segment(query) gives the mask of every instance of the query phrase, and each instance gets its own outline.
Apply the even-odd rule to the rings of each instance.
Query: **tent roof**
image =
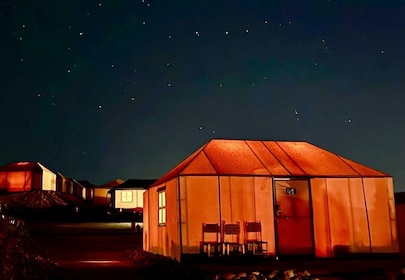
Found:
[[[390,175],[345,158],[306,142],[276,141],[245,140],[213,139],[200,148],[167,173],[151,186],[159,185],[169,180],[181,175],[238,175],[243,176],[251,175],[281,177],[391,177]]]
[[[120,190],[135,189],[144,190],[146,189],[155,182],[156,182],[156,179],[128,179],[119,185],[115,187],[114,187],[109,191]]]
[[[10,163],[0,167],[0,171],[11,171],[9,172],[16,171],[42,171],[44,170],[51,171],[38,162],[30,161],[20,161],[16,162]]]
[[[112,181],[106,183],[102,185],[96,186],[94,187],[97,188],[109,188],[107,189],[111,188],[116,187],[124,182],[124,180],[117,178],[119,179],[116,179]]]
[[[86,188],[93,188],[96,186],[90,182],[86,180],[78,180],[78,182],[79,182]]]

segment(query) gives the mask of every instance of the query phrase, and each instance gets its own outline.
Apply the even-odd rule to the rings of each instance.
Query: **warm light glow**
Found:
[[[31,162],[17,162],[16,165],[22,166],[27,165],[31,164],[29,163]]]
[[[83,260],[79,261],[76,262],[80,263],[95,264],[117,264],[121,263],[121,261],[111,260]]]
[[[124,202],[132,202],[133,200],[133,195],[132,191],[122,191],[121,196],[121,201]]]

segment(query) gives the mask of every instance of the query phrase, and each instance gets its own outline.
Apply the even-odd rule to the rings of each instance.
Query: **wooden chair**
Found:
[[[213,224],[203,223],[202,226],[202,240],[200,243],[200,253],[203,254],[207,253],[207,256],[211,256],[212,249],[214,249],[214,254],[217,255],[220,253],[221,245],[222,245],[221,240],[221,228],[219,223]]]
[[[229,252],[236,253],[240,253],[244,254],[245,252],[245,247],[243,243],[240,243],[240,236],[241,230],[239,221],[233,224],[226,224],[224,220],[223,222],[222,231],[222,253],[228,255],[231,253]],[[232,247],[232,251],[230,250]]]
[[[262,228],[261,223],[260,221],[254,222],[250,222],[244,221],[244,227],[243,225],[244,231],[244,244],[246,248],[246,252],[254,254],[263,254],[267,253],[268,249],[268,242],[262,240]]]

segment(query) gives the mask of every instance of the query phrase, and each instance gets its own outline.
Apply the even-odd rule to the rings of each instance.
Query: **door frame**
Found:
[[[312,199],[311,186],[311,182],[310,178],[288,177],[272,177],[273,195],[273,211],[275,242],[275,255],[278,260],[280,256],[279,244],[278,239],[279,241],[278,231],[276,207],[276,181],[295,181],[293,180],[307,181],[308,185],[308,194],[310,222],[311,238],[312,246],[311,253],[307,255],[281,255],[281,257],[294,257],[294,256],[314,258],[315,256],[315,246],[314,231],[313,212]]]

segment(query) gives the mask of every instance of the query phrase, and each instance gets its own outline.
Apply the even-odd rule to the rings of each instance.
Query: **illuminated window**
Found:
[[[121,194],[121,202],[132,202],[133,200],[133,195],[132,191],[122,191]]]
[[[158,217],[159,225],[165,225],[166,223],[166,194],[165,189],[158,191]]]

